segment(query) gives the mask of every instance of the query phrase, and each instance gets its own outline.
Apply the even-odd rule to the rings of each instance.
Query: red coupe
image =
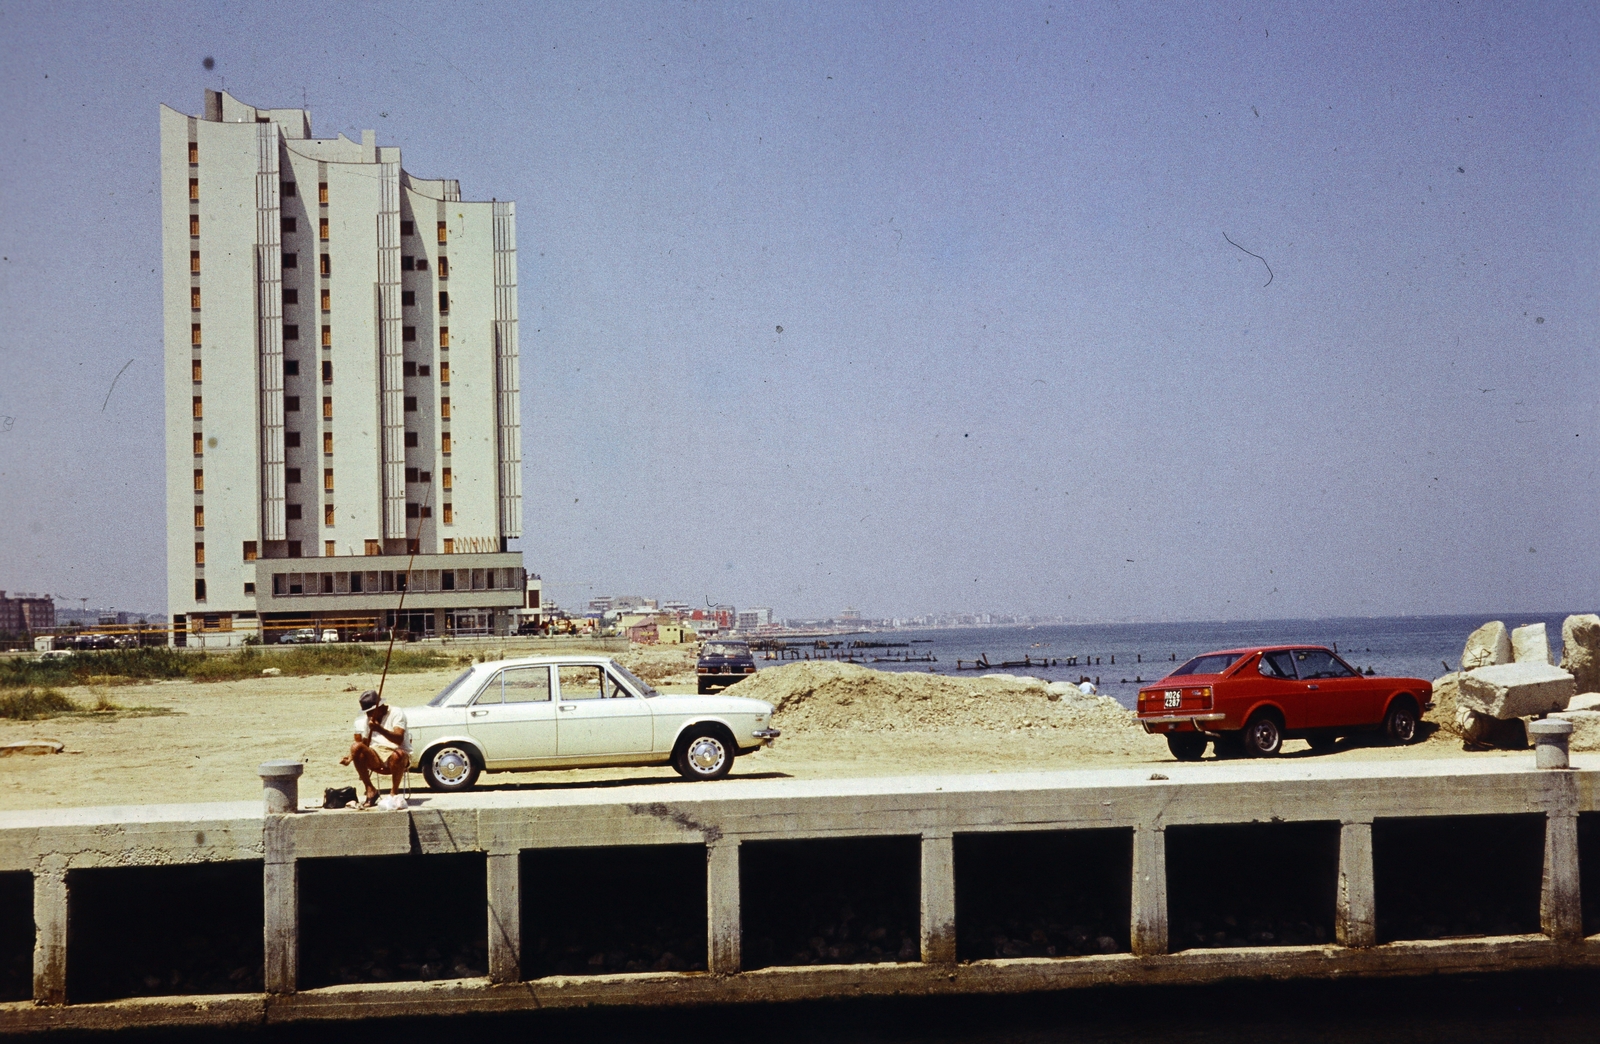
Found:
[[[1416,738],[1421,712],[1433,708],[1431,683],[1425,679],[1363,676],[1328,648],[1309,646],[1270,646],[1214,652],[1192,658],[1160,682],[1139,690],[1137,714],[1147,733],[1165,735],[1173,755],[1180,760],[1197,760],[1204,754],[1208,741],[1214,741],[1219,756],[1240,751],[1251,756],[1277,755],[1286,738],[1305,738],[1315,750],[1329,750],[1343,735],[1381,731],[1391,742],[1405,744]]]

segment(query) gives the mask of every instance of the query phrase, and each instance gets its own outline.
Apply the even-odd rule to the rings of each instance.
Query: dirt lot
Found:
[[[34,721],[0,721],[0,743],[48,737],[66,744],[62,755],[0,757],[0,809],[259,799],[258,763],[285,757],[305,760],[302,800],[320,796],[324,787],[354,785],[355,773],[336,764],[348,745],[358,692],[378,684],[376,675],[336,675],[201,683],[184,680],[62,690],[83,707],[109,700],[121,709]],[[764,670],[730,692],[766,699],[778,706],[774,724],[785,732],[773,748],[736,762],[734,776],[780,775],[800,778],[1017,771],[1113,765],[1158,765],[1172,761],[1163,740],[1143,734],[1128,712],[1107,698],[1085,698],[1035,680],[994,676],[970,678],[876,672],[852,665],[812,662]],[[639,769],[599,769],[486,776],[485,785],[494,788],[569,786],[624,781],[676,781],[665,766]],[[628,666],[667,692],[694,692],[693,660],[681,649],[642,649],[623,657]],[[1324,758],[1386,760],[1460,756],[1460,739],[1436,732],[1410,748],[1366,746],[1348,739]],[[426,701],[458,672],[454,670],[390,676],[385,696],[401,706]],[[1303,742],[1290,741],[1283,757],[1313,757]]]

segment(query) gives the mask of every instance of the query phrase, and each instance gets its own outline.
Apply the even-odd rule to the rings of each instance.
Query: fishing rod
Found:
[[[409,535],[409,522],[407,526],[407,537],[409,556],[404,585],[401,590],[394,619],[391,624],[389,641],[379,685],[378,694],[381,701],[395,641],[396,634],[406,595],[410,588],[415,557],[420,546],[421,521],[424,512],[428,510],[433,490],[433,483],[429,481],[423,504],[419,514],[416,541],[412,541]]]

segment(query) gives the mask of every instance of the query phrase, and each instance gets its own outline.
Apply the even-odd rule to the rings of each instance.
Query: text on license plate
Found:
[[[1182,699],[1180,690],[1167,690],[1164,694],[1164,707],[1168,709],[1174,709],[1181,706]]]

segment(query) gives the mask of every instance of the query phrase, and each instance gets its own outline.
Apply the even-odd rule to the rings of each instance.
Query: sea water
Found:
[[[1009,673],[1056,681],[1094,681],[1100,691],[1132,709],[1140,686],[1160,679],[1192,656],[1211,651],[1266,644],[1304,644],[1334,647],[1351,666],[1380,675],[1432,679],[1457,669],[1467,636],[1486,621],[1501,620],[1510,628],[1532,623],[1545,623],[1554,663],[1560,660],[1561,625],[1568,613],[1494,613],[1468,616],[1420,616],[1155,623],[1067,624],[887,630],[834,637],[843,645],[830,653],[854,652],[858,661],[874,669],[958,675]],[[1029,659],[1031,666],[970,671],[962,669],[985,657],[990,664]],[[790,646],[813,656],[827,655],[791,639]],[[771,667],[787,661],[764,661],[757,652],[758,667]],[[933,661],[893,662],[905,657],[934,657]],[[849,648],[853,641],[884,646]]]

